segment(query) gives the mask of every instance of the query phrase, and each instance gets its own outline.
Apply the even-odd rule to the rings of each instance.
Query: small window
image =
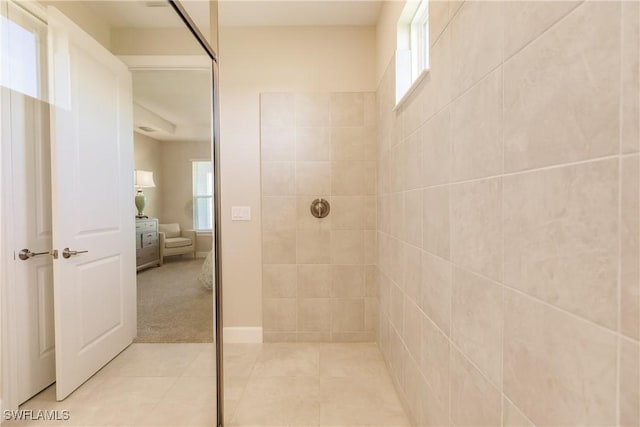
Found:
[[[211,161],[193,161],[193,222],[195,230],[212,230],[212,206],[213,184],[213,167]]]
[[[36,16],[19,6],[9,2],[5,16],[0,16],[0,85],[34,98],[45,100],[46,90],[46,38],[47,30],[46,25]]]
[[[408,1],[402,13],[398,23],[398,31],[396,61],[396,103],[400,104],[403,100],[414,88],[419,80],[429,68],[429,38],[428,15],[428,0]]]

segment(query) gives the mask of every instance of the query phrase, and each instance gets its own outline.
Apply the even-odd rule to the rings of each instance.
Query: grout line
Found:
[[[458,264],[451,260],[444,258],[440,255],[429,252],[408,243],[402,241],[391,235],[386,235],[386,237],[396,240],[403,244],[409,245],[429,255],[451,264],[454,267],[477,276],[496,285],[502,286],[506,289],[544,305],[547,307],[563,313],[577,320],[583,321],[603,331],[617,336],[621,336],[631,342],[639,342],[631,337],[628,337],[615,330],[597,323],[594,321],[580,316],[561,307],[556,306],[537,297],[529,294],[521,290],[477,272],[466,266]],[[381,270],[393,283],[393,280],[389,274],[389,273],[381,269]],[[382,232],[381,232],[381,234],[387,234]],[[421,309],[423,309],[419,306],[417,307]]]
[[[504,3],[502,10],[502,19],[503,23],[502,28],[502,56],[501,79],[501,107],[501,128],[502,168],[501,172],[504,177],[506,167],[505,152],[505,143],[506,145],[504,125],[506,112],[505,99],[505,79],[504,66],[505,62],[506,18],[506,3]],[[501,308],[502,310],[500,334],[501,333],[500,364],[500,390],[501,396],[500,403],[501,407],[500,424],[504,427],[505,413],[505,383],[504,385],[505,372],[505,327],[506,323],[505,296],[505,290],[503,286],[501,289]],[[504,281],[505,275],[505,241],[506,241],[504,228],[505,220],[505,203],[504,178],[501,181],[501,241],[502,245],[501,260],[501,280]]]
[[[503,55],[505,63],[508,62],[538,40],[554,27],[559,24],[563,21],[576,10],[585,3],[586,0],[582,0],[582,1],[575,5],[572,9],[568,10],[565,14],[561,16],[554,21],[539,34],[532,39],[527,42],[514,52],[507,57]]]
[[[530,418],[526,415],[522,409],[514,403],[512,399],[511,399],[504,393],[502,393],[503,397],[503,401],[506,400],[510,402],[512,406],[514,406],[518,411],[523,418],[530,423],[531,426],[535,426],[536,424],[532,422]]]
[[[619,37],[619,79],[618,102],[618,198],[617,221],[617,254],[618,258],[617,267],[617,276],[616,299],[617,316],[616,319],[618,336],[616,342],[616,379],[615,402],[615,409],[616,425],[620,427],[621,421],[621,412],[620,408],[621,398],[621,341],[620,337],[622,329],[622,270],[623,266],[622,257],[622,216],[623,198],[622,194],[623,184],[623,160],[620,154],[622,153],[623,117],[623,92],[623,77],[624,73],[622,55],[622,48],[624,44],[624,22],[622,10],[622,3],[619,6],[619,20],[620,24]]]
[[[413,189],[406,189],[395,192],[386,193],[382,193],[381,196],[391,196],[400,193],[405,193],[409,191],[422,190],[440,187],[467,184],[493,179],[514,177],[532,173],[541,172],[569,167],[585,165],[598,162],[604,162],[604,161],[617,159],[621,156],[617,154],[611,154],[604,156],[588,159],[559,164],[552,165],[520,171],[505,173],[501,175],[492,175],[465,180],[456,181],[452,181],[448,183],[443,183],[426,186]],[[622,157],[631,157],[639,155],[637,152],[623,155]]]

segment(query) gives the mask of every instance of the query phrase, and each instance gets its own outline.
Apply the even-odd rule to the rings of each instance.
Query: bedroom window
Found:
[[[192,161],[193,177],[193,219],[194,229],[198,231],[208,231],[212,230],[212,206],[213,184],[213,167],[211,161]]]

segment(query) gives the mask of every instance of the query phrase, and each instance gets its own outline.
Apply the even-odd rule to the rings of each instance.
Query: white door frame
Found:
[[[13,233],[16,222],[13,213],[13,195],[12,154],[10,140],[10,131],[7,127],[8,123],[3,127],[0,119],[0,131],[2,143],[0,149],[0,294],[0,410],[15,410],[18,406],[18,381],[17,344],[19,337],[17,332],[15,295],[12,291],[12,285],[15,281],[15,272],[14,265],[16,244]],[[21,2],[8,1],[32,14],[39,19],[46,23],[46,8],[35,1]],[[0,105],[0,116],[9,111],[10,101],[8,89],[2,87],[2,93]],[[0,1],[2,15],[7,16],[8,2]]]
[[[9,140],[6,136],[9,132],[6,125],[2,129],[2,145],[0,149],[0,180],[1,184],[0,207],[0,306],[1,313],[0,322],[1,327],[0,336],[0,359],[2,363],[1,382],[2,400],[0,404],[2,410],[16,409],[18,405],[17,398],[18,382],[17,373],[18,369],[17,360],[17,343],[18,337],[16,324],[15,296],[10,286],[15,280],[14,262],[15,256],[15,245],[13,233],[14,223],[12,208],[13,202],[12,155]],[[1,113],[5,115],[9,108],[9,98],[7,89],[3,89]]]

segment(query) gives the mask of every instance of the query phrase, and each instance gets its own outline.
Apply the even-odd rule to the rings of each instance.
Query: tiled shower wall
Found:
[[[481,2],[430,2],[431,72],[398,112],[394,112],[394,68],[391,60],[377,94],[379,113],[379,202],[378,239],[380,279],[380,346],[396,383],[418,425],[563,425],[639,425],[639,377],[640,301],[639,266],[639,42],[640,2]]]
[[[376,237],[376,106],[374,93],[263,93],[260,102],[262,162],[263,294],[263,328],[265,341],[374,341],[377,326]],[[316,197],[330,201],[331,212],[325,219],[318,219],[310,214],[310,204]]]

